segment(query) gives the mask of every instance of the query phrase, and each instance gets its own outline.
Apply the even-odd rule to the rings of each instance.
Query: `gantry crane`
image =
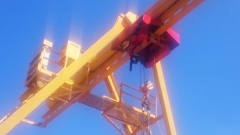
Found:
[[[153,6],[146,11],[142,16],[138,17],[134,14],[130,12],[124,15],[119,16],[114,27],[89,48],[86,52],[81,51],[81,46],[73,42],[69,41],[65,44],[60,53],[52,50],[53,43],[47,40],[43,40],[42,49],[33,59],[30,64],[28,73],[25,85],[27,89],[20,97],[21,104],[10,113],[0,120],[0,135],[8,134],[19,122],[24,122],[41,127],[44,127],[73,104],[78,102],[102,111],[102,115],[122,134],[127,134],[132,135],[140,133],[152,134],[150,126],[163,119],[165,126],[167,135],[176,135],[176,132],[162,70],[160,60],[169,54],[173,49],[179,45],[179,37],[177,33],[173,31],[170,27],[183,17],[204,0],[162,0],[156,2]],[[132,70],[132,64],[139,62],[146,68],[152,68],[155,80],[155,84],[158,94],[158,101],[156,96],[149,95],[147,91],[153,87],[151,83],[143,84],[141,88],[137,89],[123,83],[118,86],[114,78],[113,72],[130,60],[130,70]],[[49,111],[42,115],[43,121],[39,124],[25,118],[38,107],[45,101]],[[109,96],[99,96],[90,92],[100,81],[104,81],[109,92]],[[126,95],[136,99],[142,103],[142,108],[127,104],[123,96]],[[162,114],[158,115],[157,110],[157,103],[160,102]],[[58,61],[51,59],[53,54],[58,56]],[[139,97],[132,93],[140,93]],[[147,100],[151,98],[154,100]]]

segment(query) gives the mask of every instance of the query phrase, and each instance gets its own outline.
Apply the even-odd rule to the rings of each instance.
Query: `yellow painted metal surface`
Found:
[[[156,35],[160,35],[177,22],[181,19],[187,14],[193,10],[197,6],[205,0],[180,0],[177,2],[172,6],[165,12],[162,14],[160,18],[159,18],[161,22],[164,22],[163,26],[160,27],[155,33]]]
[[[77,56],[74,56],[72,63],[65,67],[65,68],[55,75],[45,69],[41,69],[42,73],[51,73],[50,76],[55,76],[51,81],[44,86],[32,97],[27,100],[14,112],[9,116],[6,119],[0,126],[0,135],[5,135],[21,121],[26,121],[25,118],[37,107],[48,98],[49,111],[42,117],[46,120],[43,123],[43,127],[49,122],[74,103],[87,96],[93,87],[94,87],[101,81],[105,79],[106,84],[110,93],[110,95],[114,102],[118,103],[120,101],[123,103],[120,99],[118,88],[112,74],[116,70],[130,58],[127,52],[116,51],[111,49],[114,39],[118,38],[117,43],[121,43],[133,30],[127,31],[130,33],[125,33],[124,30],[129,28],[137,20],[137,16],[129,12],[125,15],[120,15],[114,27],[94,44],[76,60]],[[160,20],[163,24],[154,34],[159,36],[204,0],[163,0],[161,1],[157,1],[145,14],[150,16],[154,19]],[[160,62],[158,62],[153,68],[156,83],[163,114],[156,118],[152,115],[151,123],[155,122],[163,118],[168,135],[176,135],[176,131],[170,105],[163,74]],[[127,112],[121,119],[134,118],[126,105],[118,106],[115,103],[109,110],[114,109]],[[126,134],[135,134],[140,130],[139,123],[135,124],[137,128],[134,128],[125,121],[124,125],[127,127]],[[135,52],[139,51],[149,44],[146,40],[142,44],[141,48],[136,47]],[[67,84],[72,88],[68,91],[59,88]],[[132,107],[131,109],[138,113],[142,113],[142,110]],[[63,99],[60,97],[69,95],[69,99]],[[60,63],[67,63],[68,57]],[[107,110],[105,110],[106,116],[107,118]],[[60,109],[56,110],[59,106],[61,106]],[[45,40],[44,43],[49,44]],[[23,99],[29,95],[25,95]],[[74,94],[74,98],[70,97]]]
[[[127,53],[113,51],[110,46],[106,46],[104,49],[89,61],[88,66],[90,67],[90,71],[91,73],[88,77],[88,83],[86,86],[84,81],[86,77],[80,74],[76,73],[73,77],[74,80],[77,85],[81,87],[84,86],[84,91],[79,94],[75,99],[71,100],[71,102],[75,102],[78,98],[79,99],[85,95],[96,85],[106,77],[113,72],[129,59],[129,57]],[[175,0],[169,0],[167,1],[159,1],[152,7],[146,12],[146,14],[152,16],[153,18],[157,18],[157,17],[160,13],[162,15],[158,18],[164,21],[164,17],[167,12],[169,16],[170,15],[174,13],[174,16],[170,16],[172,21],[168,21],[164,22],[163,27],[160,27],[156,34],[159,35],[169,28],[171,25],[177,21],[192,9],[195,7],[197,2],[198,4],[203,0],[191,0],[190,4],[189,1],[183,0],[179,1]],[[129,13],[125,16],[119,17],[120,20],[125,18],[124,25],[126,30],[127,26],[134,22],[137,18],[138,17],[130,13]],[[122,42],[127,35],[125,33],[121,33],[120,38],[118,35],[119,42]],[[188,6],[177,6],[175,5],[180,5],[182,4],[188,4]],[[68,108],[66,107],[71,105],[71,103],[67,103],[64,108]],[[63,109],[59,109],[57,114],[62,113],[59,111],[64,111]],[[49,117],[52,118],[58,116],[54,114]],[[53,109],[48,112],[48,115],[51,111],[54,112],[56,111]],[[136,52],[140,50],[141,49],[136,48],[135,50]],[[177,12],[179,10],[181,10],[181,12]],[[175,15],[175,12],[179,13]],[[97,58],[101,58],[100,60]],[[168,10],[165,12],[163,11]],[[148,43],[145,44],[148,45]],[[164,3],[164,8],[163,6]]]
[[[105,47],[111,43],[112,39],[113,39],[120,33],[124,30],[123,24],[123,20],[119,19],[115,26],[101,38],[92,46],[82,55],[75,61],[66,68],[62,70],[62,71],[37,93],[17,110],[6,119],[0,126],[0,131],[1,135],[5,135],[6,134],[10,131],[20,122],[27,116],[37,107],[45,100],[66,81],[72,76],[82,67],[87,63],[97,54]]]
[[[81,46],[71,41],[68,41],[62,48],[60,55],[59,62],[60,65],[68,65],[77,59],[78,59],[79,55],[80,57]]]
[[[110,94],[110,96],[114,101],[119,102],[119,91],[115,80],[113,74],[111,74],[105,79],[104,80]]]
[[[115,80],[113,74],[111,74],[105,79],[105,83],[107,87],[111,97],[114,101],[119,102],[121,97],[119,95],[120,93]],[[125,132],[126,133],[130,135],[131,134],[133,134],[133,127],[131,125],[127,124],[122,124],[124,128]],[[127,118],[127,116],[124,117]]]
[[[166,86],[162,69],[161,64],[162,63],[158,62],[154,65],[153,70],[156,83],[156,87],[157,89],[160,102],[165,124],[166,129],[167,131],[167,135],[176,135],[176,131],[174,122],[173,118],[170,104],[169,100]]]

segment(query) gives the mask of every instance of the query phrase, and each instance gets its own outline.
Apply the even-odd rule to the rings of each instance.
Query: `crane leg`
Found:
[[[104,80],[110,94],[111,98],[117,102],[119,102],[120,101],[119,90],[118,88],[115,80],[113,74],[111,74]],[[133,134],[133,127],[127,124],[123,124],[123,126],[125,133],[129,134],[127,135]],[[121,101],[123,102],[122,99]]]
[[[173,118],[172,113],[168,96],[166,86],[164,79],[164,75],[163,74],[161,65],[160,61],[154,65],[153,70],[156,83],[156,85],[160,102],[163,115],[166,129],[167,133],[167,135],[176,135],[176,131]]]

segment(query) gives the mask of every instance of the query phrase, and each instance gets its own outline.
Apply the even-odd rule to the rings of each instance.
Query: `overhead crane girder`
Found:
[[[116,87],[113,81],[111,74],[123,64],[131,58],[128,53],[124,51],[112,50],[113,43],[119,45],[128,39],[136,30],[134,26],[142,21],[143,16],[137,18],[137,16],[129,12],[128,14],[119,16],[117,21],[113,28],[102,37],[74,61],[69,64],[65,64],[63,69],[55,74],[50,74],[53,76],[46,83],[40,86],[32,96],[28,97],[28,95],[21,98],[23,102],[18,106],[19,107],[1,121],[0,126],[0,134],[4,135],[11,131],[19,122],[28,120],[24,120],[34,109],[47,99],[58,100],[62,100],[62,102],[54,102],[49,105],[49,111],[43,115],[43,123],[37,126],[44,127],[62,112],[76,102],[80,102],[89,104],[91,102],[86,102],[88,97],[95,96],[90,94],[91,89],[104,79],[108,83],[110,83],[109,87],[111,92],[111,98],[119,102],[121,98],[117,96],[117,91],[113,90]],[[169,29],[169,28],[203,1],[204,0],[168,0],[164,1],[158,1],[143,14],[150,17],[156,22],[161,22],[155,30],[150,33],[156,36],[160,36]],[[158,63],[153,64],[153,70],[154,72],[162,108],[163,114],[157,117],[155,115],[150,121],[151,124],[161,119],[164,119],[165,124],[168,135],[175,135],[176,132],[171,110],[161,69],[160,62],[155,61]],[[136,53],[140,52],[143,48],[147,47],[150,43],[149,41],[143,41],[140,46],[136,46],[133,51]],[[128,126],[128,133],[136,134],[140,129],[141,125],[133,129],[126,120],[126,126]],[[60,92],[63,85],[67,85],[71,87],[70,94]],[[126,105],[123,104],[122,110],[128,111]],[[62,97],[70,96],[68,99]],[[106,114],[107,114],[107,110],[103,110]],[[110,110],[114,108],[113,104],[113,108],[107,108]],[[122,118],[126,119],[127,115]],[[65,58],[65,63],[68,61]],[[138,110],[134,109],[132,110],[136,111]]]
[[[23,119],[28,115],[38,106],[44,101],[62,85],[77,72],[89,62],[90,62],[92,58],[96,57],[96,54],[98,54],[105,48],[111,44],[112,39],[116,38],[116,36],[120,34],[124,29],[123,23],[124,24],[125,23],[123,18],[120,18],[112,29],[108,32],[101,38],[92,46],[75,61],[73,62],[67,67],[58,73],[59,74],[55,77],[48,83],[37,93],[25,103],[23,104],[4,121],[0,126],[0,128],[1,134],[5,135],[6,134],[10,131]],[[88,93],[94,85],[89,85],[89,89],[85,90],[84,93]],[[75,103],[76,99],[72,101]],[[105,77],[100,77],[103,78]]]

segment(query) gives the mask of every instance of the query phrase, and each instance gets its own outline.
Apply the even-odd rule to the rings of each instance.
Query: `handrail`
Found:
[[[133,90],[142,94],[143,94],[142,91],[141,91],[138,89],[123,83],[121,83],[120,86],[121,87],[120,90],[120,95],[122,98],[122,94],[125,94],[136,99],[140,101],[142,101],[144,100],[127,92],[123,90],[122,86],[128,87],[129,88]],[[157,116],[157,97],[149,94],[149,96],[153,98],[154,101],[152,102],[149,101],[150,105],[152,105],[154,107],[155,111],[155,116]],[[121,97],[120,99],[122,99]]]

